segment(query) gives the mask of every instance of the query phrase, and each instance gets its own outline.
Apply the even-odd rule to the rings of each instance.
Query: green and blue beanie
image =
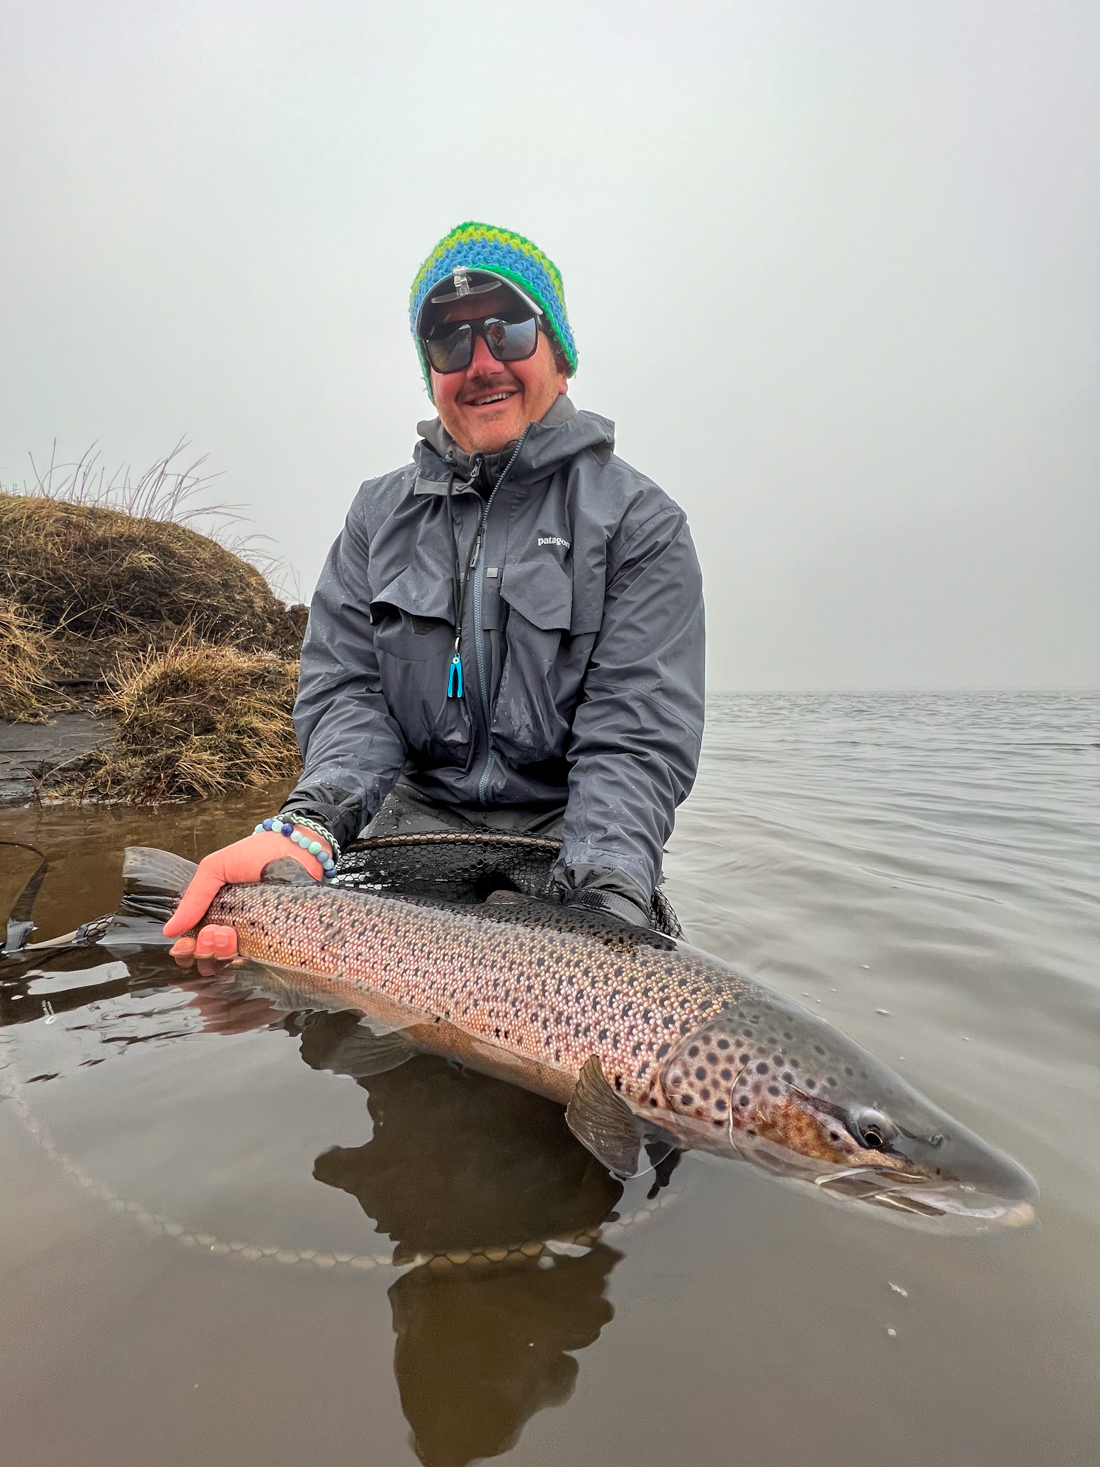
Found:
[[[566,359],[568,376],[573,376],[577,367],[577,355],[572,331],[568,321],[561,273],[552,261],[533,243],[512,231],[477,222],[466,222],[453,229],[441,240],[422,265],[413,282],[410,301],[410,323],[416,343],[426,384],[430,387],[430,369],[416,327],[421,309],[430,292],[460,267],[488,271],[515,285],[534,301],[544,312],[544,325],[550,328]]]

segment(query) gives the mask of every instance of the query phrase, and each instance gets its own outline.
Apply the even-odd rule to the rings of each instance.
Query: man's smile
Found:
[[[516,395],[517,389],[508,388],[486,393],[481,393],[470,397],[461,405],[476,407],[485,407],[506,401]]]

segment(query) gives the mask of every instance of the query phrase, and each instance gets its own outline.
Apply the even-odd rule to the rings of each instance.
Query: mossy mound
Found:
[[[297,663],[270,653],[196,642],[182,644],[121,665],[103,709],[118,718],[112,748],[97,750],[65,775],[64,783],[47,790],[50,795],[87,800],[158,803],[214,796],[244,785],[261,785],[298,773],[301,761],[291,721],[298,671]]]
[[[301,765],[291,720],[306,607],[285,607],[258,570],[215,540],[175,521],[133,515],[112,506],[0,492],[0,719],[39,722],[73,709],[113,716],[113,742],[62,766],[45,760],[30,776],[40,797],[154,803],[205,797],[294,775]]]
[[[117,509],[0,492],[0,596],[20,607],[32,621],[51,633],[98,640],[165,625],[209,641],[268,647],[288,638],[287,611],[258,570],[209,537],[171,521],[135,517]]]

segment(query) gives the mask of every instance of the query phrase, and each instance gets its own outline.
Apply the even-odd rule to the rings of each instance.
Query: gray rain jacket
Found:
[[[656,485],[614,455],[613,424],[561,398],[502,460],[488,502],[474,487],[483,465],[458,449],[437,420],[422,425],[412,464],[362,485],[318,581],[303,649],[295,722],[305,773],[284,809],[318,816],[344,844],[372,818],[400,776],[428,799],[465,810],[521,807],[533,812],[565,807],[557,882],[566,887],[617,887],[648,910],[677,806],[692,789],[703,726],[704,630],[700,570],[683,511]],[[447,698],[456,608],[447,489],[450,480],[460,566],[466,568],[482,536],[465,600],[461,644],[466,696]]]

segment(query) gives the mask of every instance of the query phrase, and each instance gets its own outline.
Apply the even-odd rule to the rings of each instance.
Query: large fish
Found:
[[[750,1161],[829,1196],[955,1232],[1030,1222],[1037,1190],[1028,1173],[941,1110],[842,1032],[796,1002],[680,940],[510,892],[467,906],[322,887],[290,858],[271,863],[261,884],[222,887],[204,921],[235,927],[241,955],[265,966],[296,1005],[359,1011],[366,1021],[354,1060],[363,1076],[391,1068],[418,1051],[442,1055],[559,1101],[574,1136],[620,1178],[638,1174],[679,1148]],[[196,871],[193,863],[161,851],[130,847],[123,872],[130,892],[153,897],[155,914],[163,920]]]

